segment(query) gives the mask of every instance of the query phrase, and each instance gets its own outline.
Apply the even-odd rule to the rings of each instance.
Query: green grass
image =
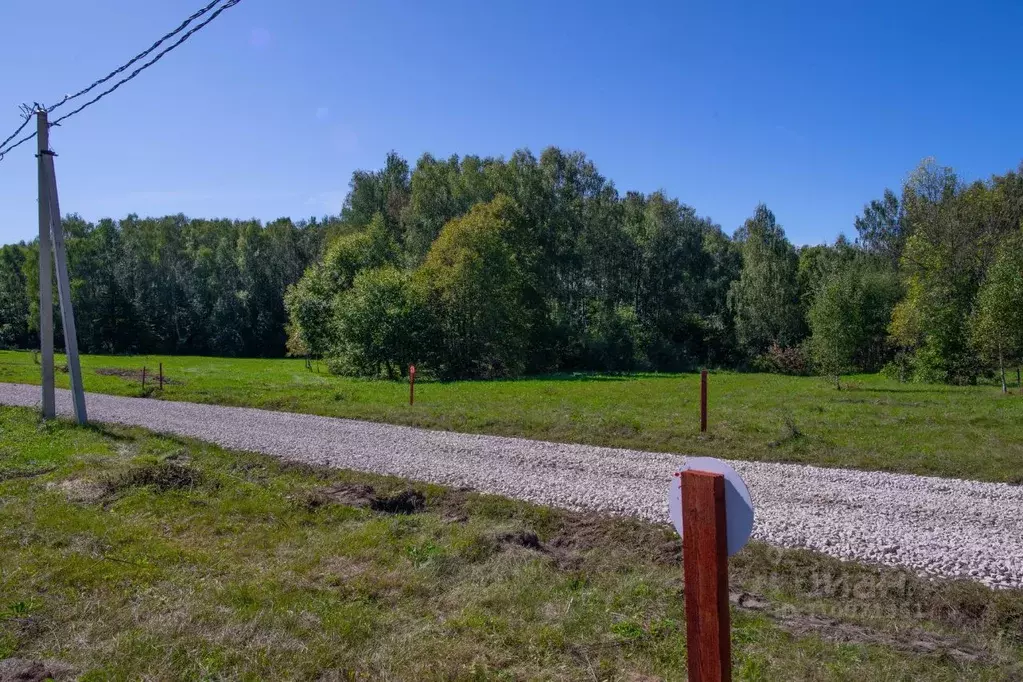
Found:
[[[55,660],[70,665],[83,680],[316,679],[484,680],[489,679],[616,680],[685,679],[685,634],[679,542],[670,529],[637,521],[571,513],[435,486],[416,486],[423,504],[404,515],[375,510],[372,502],[407,489],[402,480],[290,465],[265,457],[123,428],[77,427],[65,421],[43,423],[28,409],[0,408],[0,659]],[[740,605],[733,607],[735,679],[770,680],[978,680],[1017,679],[1023,668],[1023,592],[990,590],[971,583],[922,581],[900,571],[845,564],[806,552],[776,550],[754,543],[733,559],[730,577]]]
[[[983,480],[1023,483],[1023,397],[988,386],[960,387],[901,383],[870,375],[850,377],[841,392],[822,379],[759,374],[713,373],[710,378],[710,432],[701,436],[698,423],[699,375],[569,376],[483,382],[416,382],[416,406],[409,407],[407,383],[333,377],[319,364],[316,371],[307,371],[302,360],[269,360],[192,357],[127,357],[87,356],[82,360],[86,390],[123,395],[142,395],[139,378],[97,374],[97,370],[117,368],[139,372],[144,364],[153,372],[161,361],[171,382],[160,392],[148,392],[154,398],[247,406],[454,430],[742,459],[794,462]],[[39,383],[39,367],[28,352],[0,352],[0,382]],[[67,386],[68,375],[58,372],[58,385]]]

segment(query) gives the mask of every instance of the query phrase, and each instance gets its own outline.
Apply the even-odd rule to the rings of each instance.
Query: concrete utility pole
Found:
[[[50,212],[48,183],[44,163],[45,152],[48,152],[48,124],[46,110],[38,109],[36,113],[37,123],[39,254],[39,322],[42,380],[41,408],[43,419],[52,419],[55,415],[53,326],[50,228],[49,221]]]
[[[40,140],[40,177],[42,182],[41,201],[45,196],[49,230],[52,234],[52,246],[54,255],[68,371],[70,376],[73,409],[74,415],[79,424],[86,424],[87,416],[78,351],[76,326],[72,304],[66,254],[52,151],[48,149],[48,135]],[[53,401],[52,334],[52,309],[47,317],[51,358],[49,365],[49,384],[50,400]],[[48,131],[48,123],[45,111],[41,110],[36,113],[39,118],[39,131]],[[48,268],[45,274],[47,294],[50,294],[49,280],[51,276]],[[47,368],[44,364],[44,386]],[[42,218],[42,207],[39,214]],[[42,269],[40,276],[44,277]]]

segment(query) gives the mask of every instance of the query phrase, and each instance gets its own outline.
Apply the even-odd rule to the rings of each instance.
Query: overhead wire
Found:
[[[133,71],[126,77],[120,80],[112,86],[81,106],[51,122],[51,126],[58,125],[63,121],[77,114],[88,107],[94,104],[126,83],[154,64],[167,54],[179,46],[194,34],[214,20],[224,11],[238,4],[242,0],[229,0],[216,10],[207,18],[183,34],[178,40]]]
[[[72,95],[66,96],[59,102],[46,109],[48,113],[68,102],[84,95],[123,72],[133,64],[151,54],[165,42],[177,35],[197,19],[209,13],[208,17],[185,32],[174,42],[110,87],[72,111],[50,122],[49,126],[55,126],[86,109],[134,78],[186,41],[193,35],[214,20],[224,11],[240,3],[242,0],[228,0],[215,10],[212,9],[223,0],[214,0],[189,16],[176,28],[163,36],[146,49],[118,68]],[[26,114],[25,119],[19,127],[0,144],[0,161],[7,153],[36,136],[36,131],[7,146],[25,127],[31,118],[31,114]]]
[[[21,125],[2,142],[0,142],[0,148],[2,148],[22,131],[26,126],[31,119],[31,114],[25,114],[24,119]]]
[[[95,81],[85,88],[71,95],[67,95],[59,102],[47,108],[47,112],[52,112],[64,104],[86,94],[95,88],[124,71],[133,64],[149,55],[167,40],[178,34],[193,21],[209,11],[222,0],[214,0],[185,19],[180,25],[157,40],[148,48],[105,76]]]
[[[37,131],[33,131],[32,133],[26,136],[2,150],[0,150],[0,161],[5,157],[5,155],[22,144],[32,139],[37,135]]]

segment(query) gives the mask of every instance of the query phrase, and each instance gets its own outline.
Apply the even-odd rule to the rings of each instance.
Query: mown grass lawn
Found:
[[[77,427],[65,421],[42,423],[31,410],[0,407],[0,669],[16,658],[85,679],[410,680],[504,679],[615,680],[685,679],[685,635],[679,543],[670,529],[645,523],[558,511],[495,497],[343,471],[288,465],[270,458],[123,428]],[[1023,592],[994,592],[972,583],[923,581],[900,571],[845,564],[806,552],[777,550],[753,543],[732,561],[734,660],[737,680],[801,680],[1018,679],[1023,663]]]
[[[144,365],[153,373],[161,361],[170,380],[162,392],[147,392],[150,397],[311,413],[433,428],[744,459],[794,462],[983,480],[1023,483],[1023,397],[1017,394],[1002,395],[995,386],[957,387],[902,383],[870,375],[850,377],[839,392],[825,379],[717,372],[710,376],[710,424],[708,435],[699,434],[697,374],[618,376],[579,375],[483,382],[416,382],[416,405],[409,407],[406,383],[342,378],[329,375],[321,363],[311,372],[300,359],[265,360],[194,357],[130,357],[86,356],[83,361],[86,390],[123,395],[142,396],[139,373]],[[39,367],[28,352],[0,352],[0,382],[39,383]],[[68,375],[58,372],[58,385],[67,386]],[[101,374],[96,371],[122,370],[122,374]]]

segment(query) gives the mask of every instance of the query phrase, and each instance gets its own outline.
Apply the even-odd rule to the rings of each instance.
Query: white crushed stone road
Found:
[[[262,410],[89,394],[87,400],[90,420],[128,425],[209,441],[228,448],[259,452],[301,462],[391,475],[493,493],[553,506],[631,515],[667,523],[666,491],[673,473],[685,458],[680,455],[427,430],[343,419]],[[921,573],[973,579],[992,586],[1023,587],[1023,486],[735,460],[730,462],[747,482],[756,510],[754,537],[777,545],[813,549],[839,558],[910,567]],[[38,406],[39,387],[0,383],[0,405]],[[69,392],[57,391],[59,413],[71,415]]]

